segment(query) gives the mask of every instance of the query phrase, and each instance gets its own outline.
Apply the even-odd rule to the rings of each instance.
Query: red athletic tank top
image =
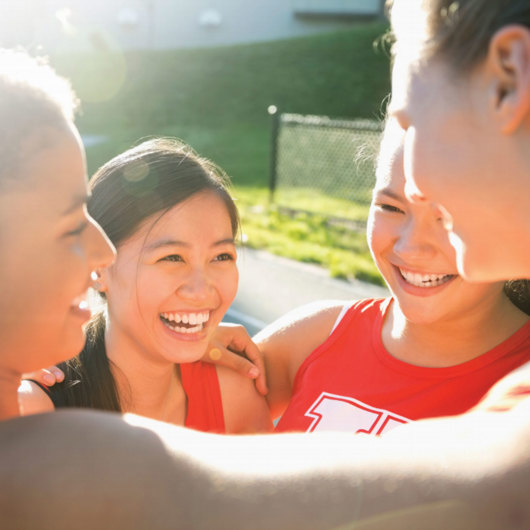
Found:
[[[192,363],[186,363],[180,364],[180,370],[183,387],[187,397],[187,413],[185,422],[185,426],[194,429],[207,432],[226,433],[220,388],[217,373],[215,366],[209,363],[199,361]]]
[[[354,303],[326,341],[307,357],[296,374],[291,402],[277,425],[276,431],[342,431],[375,434],[380,434],[401,424],[423,418],[459,414],[477,404],[491,386],[504,375],[530,360],[530,321],[498,346],[476,358],[455,366],[440,368],[429,368],[412,365],[394,358],[384,348],[381,337],[383,319],[392,299],[369,299]]]

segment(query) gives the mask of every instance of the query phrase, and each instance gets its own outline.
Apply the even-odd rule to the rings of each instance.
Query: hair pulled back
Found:
[[[90,181],[91,196],[88,202],[88,211],[103,229],[116,247],[133,235],[143,221],[156,214],[162,215],[176,205],[201,192],[208,191],[217,194],[226,206],[231,222],[233,236],[237,234],[239,227],[239,218],[236,206],[227,189],[228,179],[224,172],[209,161],[198,156],[189,146],[175,139],[159,138],[146,141],[115,157],[101,167]],[[123,411],[105,347],[105,315],[99,312],[87,325],[85,346],[77,357],[59,366],[65,373],[65,381],[51,387],[51,396],[56,407],[67,406],[92,408],[114,411]]]
[[[485,58],[489,45],[490,40],[499,29],[512,24],[521,25],[530,28],[530,2],[526,0],[397,0],[406,3],[421,5],[425,19],[425,36],[426,40],[423,44],[422,54],[426,59],[437,58],[444,59],[456,72],[463,72],[472,68],[477,65]],[[391,10],[396,0],[387,0],[387,8]]]

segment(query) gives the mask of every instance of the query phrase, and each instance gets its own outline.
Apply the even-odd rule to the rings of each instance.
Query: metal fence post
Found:
[[[269,202],[273,204],[277,178],[277,155],[278,145],[279,123],[280,115],[276,106],[274,105],[270,105],[267,110],[269,115],[271,116],[271,139],[270,162],[269,192]]]

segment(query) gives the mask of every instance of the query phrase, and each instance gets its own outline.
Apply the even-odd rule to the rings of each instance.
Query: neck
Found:
[[[12,373],[0,372],[0,420],[9,419],[20,415],[18,400],[18,388],[20,384],[20,375]]]
[[[112,363],[111,368],[115,380],[123,411],[130,412],[162,421],[170,421],[174,423],[183,423],[185,416],[186,400],[177,365],[143,349],[136,341],[109,325],[105,334],[105,344],[107,356]]]
[[[501,291],[493,304],[489,299],[483,304],[455,317],[431,323],[415,323],[408,320],[402,312],[398,304],[394,301],[385,319],[382,335],[384,346],[390,354],[399,359],[414,365],[430,367],[445,367],[464,363],[487,352],[507,339],[529,320],[528,316],[513,305]]]

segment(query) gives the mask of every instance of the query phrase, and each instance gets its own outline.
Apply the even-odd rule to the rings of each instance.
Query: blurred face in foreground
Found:
[[[527,75],[524,87],[523,76],[510,75],[518,70],[513,56],[530,57],[530,37],[527,30],[527,49],[519,34],[500,34],[498,61],[493,51],[470,72],[458,73],[446,59],[422,57],[425,34],[425,14],[419,7],[419,2],[396,2],[392,14],[392,20],[397,39],[392,79],[392,100],[389,111],[405,132],[404,149],[404,162],[408,196],[417,201],[432,201],[440,205],[451,242],[456,250],[458,271],[471,281],[491,281],[530,276],[530,207],[528,201],[530,189],[530,117],[519,96],[530,91]],[[530,63],[527,59],[527,69],[530,74]]]
[[[84,342],[82,326],[90,315],[84,300],[93,269],[111,264],[114,256],[114,250],[100,229],[87,214],[85,205],[87,194],[84,154],[78,134],[73,125],[65,123],[62,129],[50,128],[26,142],[27,155],[19,177],[3,182],[0,194],[0,236],[3,250],[0,265],[2,292],[0,299],[0,335],[2,339],[2,369],[14,375],[36,369],[70,358],[79,352]]]

